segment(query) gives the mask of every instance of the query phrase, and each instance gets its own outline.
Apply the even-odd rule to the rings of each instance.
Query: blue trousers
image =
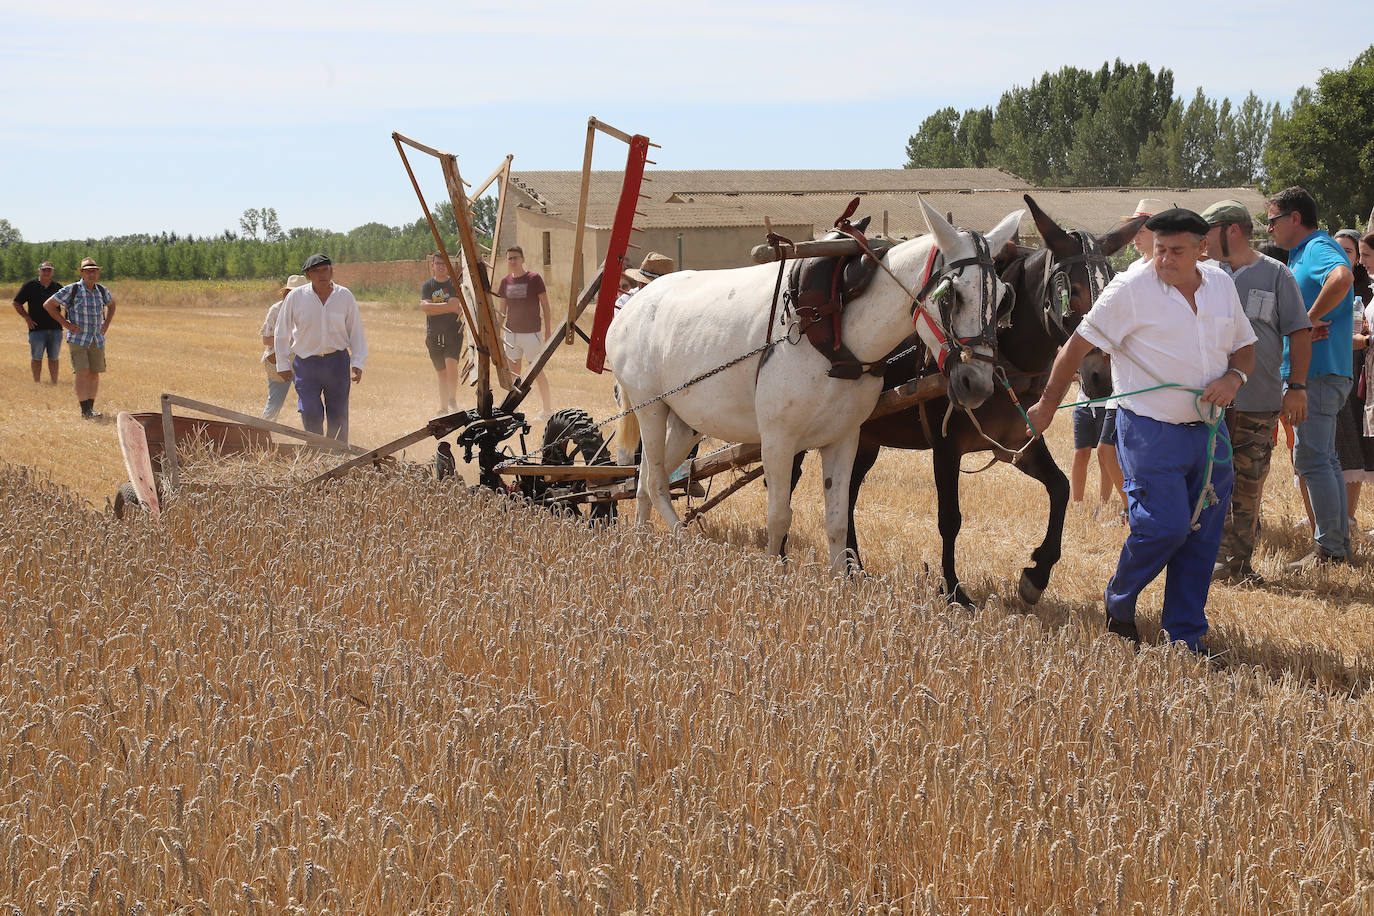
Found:
[[[1130,532],[1123,546],[1116,571],[1106,586],[1105,600],[1108,613],[1121,620],[1133,620],[1140,592],[1162,572],[1167,570],[1161,621],[1171,640],[1183,642],[1195,651],[1208,628],[1205,606],[1222,535],[1234,479],[1225,424],[1219,429],[1211,481],[1219,501],[1201,512],[1198,531],[1190,530],[1191,515],[1202,488],[1207,465],[1207,426],[1164,423],[1120,408],[1117,416],[1118,454],[1125,481]]]
[[[284,405],[288,393],[292,386],[290,382],[268,378],[268,397],[261,415],[262,419],[275,421]]]
[[[293,359],[294,386],[297,393],[303,429],[310,432],[321,433],[348,443],[348,406],[351,383],[351,359],[345,349],[327,355]]]
[[[1308,377],[1308,418],[1295,428],[1294,468],[1307,485],[1315,523],[1315,541],[1328,555],[1348,558],[1350,551],[1347,493],[1336,444],[1337,414],[1345,408],[1352,381],[1349,377],[1331,374]]]

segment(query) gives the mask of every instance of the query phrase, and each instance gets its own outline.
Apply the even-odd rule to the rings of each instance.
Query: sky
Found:
[[[456,154],[464,179],[479,183],[511,153],[515,170],[579,169],[589,115],[662,144],[650,158],[671,169],[894,168],[904,163],[906,139],[938,108],[995,105],[1002,91],[1067,65],[1094,69],[1115,58],[1173,70],[1177,95],[1240,99],[1250,92],[1284,104],[1325,70],[1345,67],[1371,42],[1366,31],[1333,29],[1327,17],[1297,15],[1293,3],[1211,4],[1162,0],[1148,4],[867,2],[648,2],[504,3],[403,0],[385,5],[332,0],[242,0],[224,5],[138,0],[128,4],[80,0],[0,1],[7,39],[0,72],[0,213],[31,241],[170,231],[206,235],[235,228],[245,207],[274,207],[282,224],[345,231],[364,222],[410,223],[422,215],[390,137],[393,130]],[[443,197],[438,163],[420,156],[417,174],[431,205]],[[595,167],[616,170],[624,165],[624,145],[600,138]]]

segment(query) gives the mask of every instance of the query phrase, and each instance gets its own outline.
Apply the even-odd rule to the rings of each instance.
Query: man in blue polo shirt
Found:
[[[1337,415],[1346,403],[1352,381],[1353,272],[1343,250],[1333,238],[1317,228],[1316,201],[1304,188],[1290,186],[1268,201],[1267,229],[1276,244],[1289,250],[1289,263],[1314,328],[1307,384],[1307,418],[1295,428],[1294,467],[1307,486],[1315,522],[1315,546],[1305,557],[1288,565],[1293,571],[1324,563],[1348,563],[1350,544],[1346,490],[1335,442]],[[1286,360],[1283,370],[1288,383],[1301,385],[1304,379],[1289,378]]]

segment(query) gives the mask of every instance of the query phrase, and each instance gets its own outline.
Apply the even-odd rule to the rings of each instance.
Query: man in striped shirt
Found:
[[[44,307],[65,330],[75,377],[75,390],[83,419],[98,420],[103,415],[93,409],[98,390],[100,374],[106,371],[105,336],[115,312],[115,300],[107,288],[99,282],[100,268],[91,257],[83,258],[80,266],[81,280],[63,287],[46,302]]]

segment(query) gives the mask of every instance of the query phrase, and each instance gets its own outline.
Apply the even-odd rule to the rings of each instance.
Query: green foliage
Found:
[[[199,238],[168,233],[35,243],[25,243],[14,229],[15,242],[0,246],[0,282],[20,282],[35,276],[38,262],[52,260],[58,280],[77,278],[80,259],[92,255],[102,266],[102,279],[226,279],[283,278],[298,271],[308,255],[321,250],[337,262],[417,260],[426,256],[435,246],[426,220],[398,228],[370,222],[345,233],[301,227],[282,232],[274,208],[248,209],[242,217],[243,236],[227,230],[219,236]],[[8,221],[0,220],[0,239],[8,226]]]
[[[941,109],[925,119],[908,142],[906,168],[1002,167],[1040,186],[1238,186],[1258,183],[1263,175],[1262,153],[1279,106],[1267,106],[1252,93],[1238,106],[1208,99],[1200,89],[1188,105],[1174,97],[1174,76],[1168,68],[1154,73],[1148,64],[1125,64],[1119,59],[1095,72],[1072,67],[1045,73],[1028,87],[1015,87],[1003,94],[995,108]]]
[[[12,225],[8,219],[0,218],[0,249],[23,241],[22,235],[18,229]]]
[[[1273,118],[1271,138],[1262,158],[1270,175],[1265,187],[1271,193],[1293,185],[1304,186],[1317,201],[1319,222],[1329,230],[1349,226],[1366,227],[1374,201],[1374,46],[1369,47],[1345,69],[1323,71],[1314,91],[1305,86],[1299,90],[1287,115]]]

